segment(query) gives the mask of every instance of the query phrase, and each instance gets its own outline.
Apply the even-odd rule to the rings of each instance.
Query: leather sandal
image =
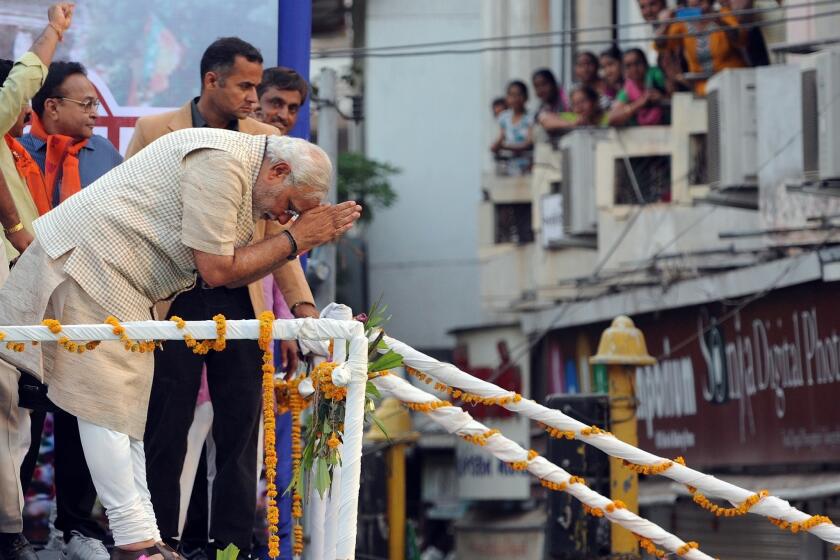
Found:
[[[143,556],[151,557],[155,555],[161,555],[164,560],[181,560],[181,558],[174,549],[162,542],[159,542],[154,545],[141,550],[131,551],[115,546],[112,551],[110,556],[111,560],[136,560]]]

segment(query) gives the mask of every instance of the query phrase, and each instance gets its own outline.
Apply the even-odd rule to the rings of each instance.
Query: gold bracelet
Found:
[[[7,235],[16,233],[24,229],[24,225],[20,222],[17,223],[17,224],[9,228],[4,229],[4,233]]]

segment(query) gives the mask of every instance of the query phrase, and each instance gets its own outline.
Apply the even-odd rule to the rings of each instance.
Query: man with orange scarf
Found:
[[[93,133],[99,103],[96,89],[87,77],[84,67],[80,63],[59,61],[51,63],[45,83],[32,99],[33,112],[30,133],[20,137],[19,145],[26,150],[28,158],[21,156],[17,161],[41,216],[121,163],[123,158],[107,139]],[[76,417],[56,408],[53,412],[55,432],[56,531],[48,544],[50,548],[62,551],[66,560],[107,560],[110,556],[103,542],[107,534],[92,516],[96,492],[82,449]],[[32,412],[32,443],[20,476],[24,489],[30,481],[38,448],[45,415],[44,409]],[[31,377],[25,383],[38,384]]]
[[[50,65],[48,76],[42,88],[32,99],[32,125],[30,133],[21,137],[20,143],[37,163],[43,179],[37,198],[32,194],[41,215],[91,183],[122,162],[123,158],[107,139],[93,133],[99,105],[98,95],[83,66],[76,62],[55,62]],[[30,191],[35,190],[30,182]]]

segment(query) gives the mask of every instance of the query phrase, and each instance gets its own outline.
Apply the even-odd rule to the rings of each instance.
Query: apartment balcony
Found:
[[[833,236],[840,210],[840,169],[835,149],[840,143],[840,106],[828,102],[840,93],[840,50],[818,53],[798,64],[723,71],[710,80],[707,99],[679,93],[671,98],[671,125],[616,128],[577,128],[559,138],[537,141],[529,174],[517,176],[486,175],[480,213],[479,255],[482,262],[482,296],[488,310],[514,312],[551,306],[559,300],[587,298],[637,285],[659,284],[750,265]]]

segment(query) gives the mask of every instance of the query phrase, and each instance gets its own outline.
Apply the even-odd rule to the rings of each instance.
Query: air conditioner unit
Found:
[[[562,213],[564,231],[570,235],[588,236],[596,234],[597,230],[596,188],[595,181],[596,159],[596,145],[608,137],[609,132],[604,129],[575,129],[560,140],[560,148],[562,156],[562,184],[561,188],[563,208]]]
[[[834,49],[820,52],[814,55],[812,64],[802,70],[802,89],[803,152],[806,179],[822,182],[837,182],[840,178],[840,50]]]
[[[708,108],[707,156],[709,181],[712,188],[721,190],[740,189],[755,189],[758,183],[757,172],[757,149],[756,78],[754,69],[728,69],[717,74],[708,81],[706,89]]]

